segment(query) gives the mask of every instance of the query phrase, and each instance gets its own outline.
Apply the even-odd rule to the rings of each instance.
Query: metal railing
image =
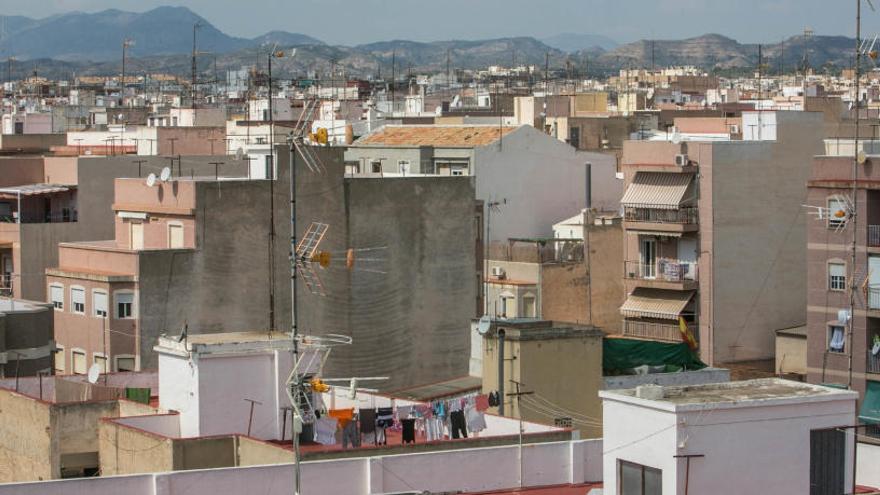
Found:
[[[866,290],[866,296],[868,309],[875,310],[880,310],[880,288],[876,287],[868,287]]]
[[[0,296],[5,297],[12,297],[14,287],[13,286],[13,279],[12,274],[0,274]]]
[[[676,224],[691,225],[698,224],[698,207],[684,207],[677,209],[644,208],[642,207],[626,207],[624,211],[624,217],[626,221],[631,222],[661,223],[668,224]]]
[[[654,280],[670,282],[698,281],[698,266],[696,262],[685,261],[663,258],[652,264],[647,264],[636,261],[626,261],[624,273],[626,278],[630,279],[647,280]]]
[[[663,341],[676,342],[681,342],[682,338],[679,325],[677,324],[665,324],[625,319],[623,323],[623,335],[625,336]]]
[[[866,371],[869,373],[873,373],[880,374],[880,353],[877,355],[872,354],[871,349],[869,344],[869,348],[867,352],[867,356]]]
[[[880,246],[880,225],[868,225],[867,242],[868,246],[876,247]]]
[[[78,216],[76,210],[73,210],[63,213],[40,215],[26,215],[22,218],[21,223],[29,224],[38,223],[59,223],[76,222]],[[0,223],[18,223],[18,218],[14,213],[10,215],[0,215]]]

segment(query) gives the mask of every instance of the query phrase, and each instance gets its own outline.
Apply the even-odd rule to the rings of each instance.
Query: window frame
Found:
[[[847,350],[847,346],[846,325],[842,325],[837,322],[833,323],[829,323],[827,326],[826,341],[826,350],[828,353],[839,354],[845,354]],[[842,347],[838,350],[832,349],[831,342],[833,341],[834,329],[837,328],[841,329],[843,338],[843,342]]]
[[[847,287],[847,266],[845,262],[838,260],[830,260],[826,263],[827,285],[829,291],[840,292],[846,291]],[[841,267],[843,271],[843,275],[832,275],[832,266],[837,267]]]
[[[69,287],[70,297],[70,312],[74,314],[82,315],[86,315],[86,291],[85,287],[78,285],[72,285]],[[81,293],[82,297],[81,303],[77,303],[75,300],[74,291]],[[81,310],[77,310],[77,304],[81,304],[82,308]]]
[[[125,372],[130,371],[132,372],[137,371],[138,362],[136,356],[132,354],[121,354],[113,357],[113,364],[115,372]],[[119,365],[119,361],[123,359],[128,359],[132,360],[132,368],[129,370],[120,370]]]
[[[640,495],[662,495],[662,488],[663,470],[658,468],[643,465],[633,462],[617,458],[617,466],[618,486],[617,491],[618,495],[623,495],[624,486],[623,481],[623,470],[624,466],[634,467],[640,470],[640,486],[638,489]],[[660,492],[656,493],[646,493],[646,478],[645,474],[650,471],[659,475],[660,485]]]
[[[87,374],[88,370],[88,353],[84,349],[80,348],[71,348],[71,374],[76,375],[83,375]],[[76,356],[80,354],[83,358],[83,363],[85,366],[85,370],[81,373],[76,372]]]
[[[109,318],[109,311],[110,299],[109,295],[107,291],[102,289],[92,289],[92,315],[97,318]],[[104,306],[103,315],[99,314],[99,305],[96,299],[96,295],[103,295],[105,299],[104,302]]]
[[[129,290],[118,290],[113,292],[113,302],[115,319],[121,320],[126,319],[137,319],[136,296],[135,291]],[[130,296],[131,300],[128,314],[123,316],[119,309],[120,302],[118,300],[119,296]]]
[[[49,297],[50,301],[53,305],[54,311],[64,311],[65,303],[65,286],[60,283],[50,283],[49,286]],[[54,288],[60,289],[60,301],[56,301],[52,292],[53,287]]]
[[[67,366],[65,348],[63,345],[56,344],[54,353],[53,358],[53,370],[56,375],[62,375],[66,374],[67,370]],[[60,360],[61,364],[60,370],[57,365],[59,361],[58,359],[59,353],[61,358]]]
[[[185,228],[183,222],[179,221],[170,221],[166,223],[167,243],[169,249],[184,249],[186,244],[185,235]],[[172,246],[172,228],[179,228],[181,236],[181,246]]]

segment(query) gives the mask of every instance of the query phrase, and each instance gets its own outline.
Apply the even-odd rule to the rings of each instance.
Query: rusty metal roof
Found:
[[[511,126],[504,127],[484,125],[415,125],[409,126],[387,125],[355,141],[354,145],[389,146],[424,146],[447,147],[470,147],[483,146],[494,142],[518,128]]]

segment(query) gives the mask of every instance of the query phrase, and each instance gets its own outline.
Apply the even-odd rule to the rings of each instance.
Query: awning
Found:
[[[32,196],[65,192],[76,187],[74,186],[70,186],[54,184],[31,184],[4,188],[0,188],[0,197],[10,198],[15,198],[19,196]]]
[[[622,205],[626,207],[636,207],[662,209],[678,209],[685,200],[685,196],[693,179],[693,174],[677,173],[649,172],[637,172],[632,182],[626,191],[621,201]]]
[[[639,287],[638,286],[629,296],[620,309],[621,314],[626,317],[637,317],[677,320],[683,313],[686,306],[693,296],[694,291],[680,291]]]
[[[864,423],[871,424],[880,424],[880,382],[872,381],[866,381],[866,389],[859,415],[859,420]]]
[[[637,235],[655,236],[662,237],[666,237],[679,238],[683,236],[683,233],[679,232],[668,232],[656,231],[638,230],[627,228],[626,232],[630,234]]]

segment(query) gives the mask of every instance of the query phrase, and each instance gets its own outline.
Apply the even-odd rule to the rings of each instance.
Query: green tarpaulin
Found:
[[[150,400],[151,390],[150,388],[139,388],[127,387],[125,390],[125,397],[130,400],[146,404],[149,404]]]
[[[633,368],[645,365],[652,366],[665,366],[667,371],[690,370],[698,370],[707,367],[690,348],[686,343],[668,343],[615,338],[606,338],[603,342],[603,367],[605,376],[625,374],[629,374]]]
[[[871,381],[867,381],[865,394],[862,403],[860,411],[859,418],[863,423],[872,424],[880,424],[880,382]]]

